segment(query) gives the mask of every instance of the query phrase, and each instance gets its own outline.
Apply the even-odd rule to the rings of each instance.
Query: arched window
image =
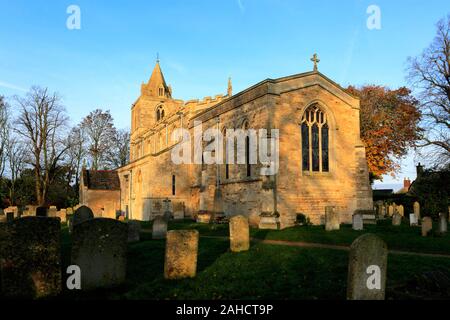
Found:
[[[163,87],[159,87],[158,92],[159,97],[163,97],[164,95],[164,88]]]
[[[163,120],[165,116],[165,111],[163,106],[161,105],[157,107],[156,114],[156,120],[159,121]]]
[[[301,124],[302,150],[302,165],[303,171],[316,172],[329,172],[329,128],[327,116],[320,108],[317,104],[316,104],[309,107],[305,112],[302,119]]]

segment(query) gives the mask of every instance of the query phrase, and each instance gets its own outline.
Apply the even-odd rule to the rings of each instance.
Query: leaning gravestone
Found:
[[[354,241],[350,248],[348,274],[347,295],[347,300],[385,300],[385,290],[388,252],[386,243],[375,235],[371,234],[365,234]]]
[[[12,223],[3,225],[0,229],[0,270],[3,296],[10,298],[19,298],[38,299],[58,295],[61,291],[61,258],[60,227],[58,219],[51,218],[29,217],[19,219],[15,219]]]
[[[135,220],[129,220],[127,224],[128,224],[128,243],[137,242],[141,241],[140,240],[140,237],[141,225],[139,221]]]
[[[393,215],[392,220],[392,225],[395,226],[401,226],[402,218],[401,214],[397,212]]]
[[[443,213],[440,213],[439,216],[439,233],[443,234],[448,232],[448,223],[447,214]]]
[[[231,218],[229,223],[230,243],[230,248],[232,252],[237,252],[248,251],[250,246],[249,239],[249,223],[247,218],[243,216],[239,215]]]
[[[48,212],[46,207],[37,207],[36,210],[36,217],[45,217],[49,216],[47,215],[48,213],[46,212]]]
[[[352,229],[356,231],[360,231],[364,229],[363,224],[363,216],[360,214],[355,214],[354,216],[353,214]]]
[[[75,212],[72,218],[72,223],[73,227],[81,223],[89,220],[94,219],[94,215],[92,211],[89,207],[85,206],[80,206]]]
[[[88,290],[99,288],[108,288],[120,285],[124,283],[126,279],[127,251],[128,225],[113,219],[101,218],[87,220],[80,223],[75,226],[73,230],[71,264],[79,266],[81,270],[81,289]]]
[[[422,236],[424,237],[428,236],[428,235],[432,229],[432,225],[433,223],[431,218],[429,217],[424,217],[422,220]]]
[[[199,233],[197,230],[174,230],[167,233],[166,249],[165,254],[164,277],[167,279],[175,279],[192,278],[196,276],[197,264]]]
[[[167,230],[167,221],[164,217],[160,216],[158,216],[154,219],[152,227],[152,238],[155,239],[164,239],[166,238]]]
[[[326,231],[332,231],[339,230],[340,228],[340,218],[338,212],[337,212],[335,207],[326,207],[325,210],[325,227]]]

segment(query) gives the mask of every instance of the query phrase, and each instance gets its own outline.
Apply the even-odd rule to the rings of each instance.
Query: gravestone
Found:
[[[443,234],[447,233],[448,229],[448,223],[447,214],[445,213],[440,213],[439,216],[439,233]]]
[[[395,226],[401,226],[402,218],[402,217],[398,212],[394,214],[392,218],[392,225]]]
[[[351,246],[349,256],[347,291],[347,300],[385,300],[385,295],[386,277],[388,252],[386,243],[378,237],[372,234],[365,234],[355,240]]]
[[[363,216],[360,214],[355,214],[354,216],[353,214],[352,229],[356,231],[360,231],[364,229],[363,224]]]
[[[7,217],[4,215],[0,215],[0,223],[6,223],[7,221]]]
[[[279,215],[269,212],[264,212],[260,215],[259,219],[258,228],[262,230],[278,230],[280,227],[280,220]]]
[[[433,223],[431,218],[429,217],[424,217],[422,220],[422,236],[424,237],[428,236],[428,235],[432,229],[432,225]]]
[[[53,217],[51,218],[57,217],[57,213],[58,211],[56,206],[50,206],[50,208],[48,210],[48,217]]]
[[[334,207],[329,206],[325,208],[325,227],[326,231],[332,231],[339,230],[340,228],[340,218],[338,212],[337,212],[335,207]]]
[[[36,217],[47,217],[47,208],[45,207],[37,207],[36,210]]]
[[[62,209],[56,213],[56,217],[60,218],[61,222],[62,223],[66,223],[67,219],[67,214],[66,209]]]
[[[51,218],[29,217],[17,219],[9,224],[5,224],[0,227],[0,270],[3,296],[9,298],[22,298],[33,299],[44,298],[58,295],[61,291],[61,258],[60,227],[58,219]]]
[[[394,207],[393,205],[389,205],[388,208],[388,216],[391,217],[394,215]]]
[[[94,219],[94,215],[92,211],[89,207],[85,206],[80,206],[75,212],[72,218],[72,223],[73,227],[74,227],[79,224],[89,220]]]
[[[9,223],[13,222],[14,220],[14,212],[10,211],[8,212],[6,212],[6,222]]]
[[[199,233],[197,230],[175,230],[167,232],[166,250],[165,253],[164,278],[168,279],[175,279],[192,278],[196,276],[198,251]]]
[[[411,226],[418,226],[419,223],[418,222],[417,216],[413,213],[409,215],[410,225]]]
[[[414,213],[417,218],[417,221],[421,220],[420,219],[420,206],[419,202],[415,202],[413,206],[414,210]]]
[[[12,213],[14,218],[18,218],[19,216],[19,211],[17,206],[11,206],[9,207],[4,210],[5,212],[5,214]]]
[[[404,207],[403,205],[399,205],[398,207],[397,205],[397,213],[400,214],[401,217],[404,217]]]
[[[140,240],[140,237],[141,225],[139,221],[135,220],[129,220],[127,224],[128,224],[128,243],[137,242],[141,241]]]
[[[163,216],[158,216],[154,219],[152,227],[152,239],[164,239],[166,238],[167,230],[167,221]]]
[[[174,217],[175,220],[180,220],[184,219],[184,203],[180,201],[177,201],[173,203],[173,207]]]
[[[199,212],[197,216],[197,223],[208,224],[211,222],[212,217],[211,213],[205,212]]]
[[[248,218],[241,215],[239,215],[231,218],[229,222],[230,243],[230,247],[232,252],[237,252],[248,251],[250,246],[249,226]]]
[[[77,224],[73,230],[71,264],[79,266],[81,270],[81,288],[84,290],[90,290],[100,288],[108,288],[120,285],[124,283],[126,279],[127,251],[128,225],[113,219],[101,218],[87,220]]]

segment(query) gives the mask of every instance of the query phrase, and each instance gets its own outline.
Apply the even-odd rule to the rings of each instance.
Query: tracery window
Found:
[[[329,172],[329,126],[327,116],[320,108],[317,104],[308,107],[302,118],[301,125],[302,149],[302,165],[303,171],[310,172]]]

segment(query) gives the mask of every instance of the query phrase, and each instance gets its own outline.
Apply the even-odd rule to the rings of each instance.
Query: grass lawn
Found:
[[[91,292],[66,292],[62,298],[81,299],[272,299],[345,299],[347,274],[348,253],[344,251],[269,245],[260,243],[252,245],[249,252],[234,254],[229,251],[229,243],[227,239],[201,238],[199,246],[198,271],[196,278],[177,281],[165,281],[163,275],[165,240],[151,240],[151,233],[142,233],[140,242],[129,245],[127,283],[121,288]],[[387,299],[424,299],[433,297],[433,292],[419,291],[419,296],[413,291],[421,273],[438,270],[450,275],[450,259],[389,254],[388,266]],[[376,233],[388,242],[389,248],[426,252],[443,252],[450,253],[450,242],[448,237],[436,238],[432,237],[422,239],[418,228],[411,229],[406,226],[394,229],[387,225],[367,227],[368,231]],[[331,244],[349,244],[362,233],[352,231],[350,227],[345,226],[341,231],[326,233],[319,227],[294,228],[283,231],[264,231],[252,230],[252,237],[294,241],[306,241]],[[170,223],[169,229],[199,229],[202,236],[228,236],[228,225],[200,225],[187,221]],[[65,267],[69,264],[70,250],[70,237],[64,228],[63,233],[63,258]],[[434,298],[450,298],[434,293]],[[144,222],[143,227],[147,229],[152,225]]]

